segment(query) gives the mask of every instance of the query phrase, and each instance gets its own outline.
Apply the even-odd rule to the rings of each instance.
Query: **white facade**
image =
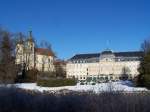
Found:
[[[110,51],[103,51],[105,52],[94,54],[82,54],[76,55],[69,60],[67,64],[66,71],[67,69],[67,76],[68,78],[73,77],[77,78],[79,80],[86,80],[88,76],[89,77],[107,77],[108,79],[117,80],[123,76],[123,74],[127,74],[129,78],[133,78],[137,76],[139,74],[138,71],[139,66],[142,53],[137,51],[138,52],[121,52],[117,53]]]
[[[47,49],[41,48],[35,48],[35,44],[32,38],[32,37],[31,33],[29,37],[26,41],[21,40],[16,46],[16,64],[19,64],[26,67],[26,69],[32,69],[34,68],[40,71],[51,71],[53,72],[55,68],[54,67],[54,56],[52,52]]]
[[[54,57],[52,56],[43,55],[36,53],[36,61],[37,59],[36,64],[36,68],[40,71],[54,71],[55,70],[54,65]]]

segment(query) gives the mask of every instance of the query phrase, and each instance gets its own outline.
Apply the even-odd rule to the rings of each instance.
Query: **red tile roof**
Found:
[[[36,48],[35,50],[37,54],[50,56],[55,56],[53,52],[48,49],[42,48]]]
[[[66,61],[62,60],[55,60],[54,65],[66,65]]]

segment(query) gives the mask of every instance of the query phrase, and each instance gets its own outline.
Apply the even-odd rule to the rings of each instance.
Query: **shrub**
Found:
[[[56,78],[56,76],[55,72],[41,72],[41,70],[38,74],[38,79],[43,79]]]
[[[50,87],[54,87],[65,86],[72,86],[76,85],[76,80],[74,79],[66,79],[62,78],[64,79],[60,78],[62,79],[55,78],[51,78],[47,80],[45,79],[39,79],[37,82],[38,86]]]
[[[149,90],[150,88],[150,74],[147,75],[146,73],[144,76],[144,84]]]
[[[19,77],[18,77],[16,82],[22,82],[20,83],[25,82],[32,82],[32,83],[37,81],[37,77],[38,71],[37,69],[30,69],[32,70],[24,71],[23,70],[23,74]]]
[[[81,82],[80,85],[84,85],[84,82]]]
[[[96,85],[97,84],[93,82],[92,85]]]

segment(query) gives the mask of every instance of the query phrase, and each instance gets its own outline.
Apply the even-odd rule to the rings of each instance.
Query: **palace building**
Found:
[[[75,77],[76,78],[81,81],[87,80],[87,78],[91,77],[91,78],[112,80],[118,80],[125,76],[131,79],[132,78],[136,77],[139,73],[138,70],[141,58],[143,53],[141,51],[125,52],[114,52],[110,50],[107,50],[100,53],[86,54],[77,54],[70,59],[68,61],[66,68],[67,74],[67,78]]]
[[[32,36],[32,31],[29,32],[29,37],[25,40],[24,40],[20,38],[20,39],[16,46],[16,64],[21,65],[23,66],[21,67],[25,67],[28,71],[28,69],[33,69],[33,68],[38,70],[41,71],[52,71],[53,73],[54,69],[54,61],[55,57],[53,53],[53,52],[48,49],[42,48],[37,48],[35,47],[35,43]]]

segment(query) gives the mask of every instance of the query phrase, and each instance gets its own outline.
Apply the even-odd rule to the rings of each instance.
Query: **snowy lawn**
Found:
[[[77,84],[76,86],[71,86],[55,87],[41,87],[36,85],[36,83],[27,83],[15,84],[16,87],[28,90],[33,90],[42,92],[45,91],[57,91],[64,90],[79,91],[92,91],[97,93],[102,92],[116,91],[125,92],[134,92],[149,91],[145,88],[143,88],[133,87],[131,82],[129,81],[120,81],[116,82],[102,83],[99,84],[93,85],[81,85]]]

